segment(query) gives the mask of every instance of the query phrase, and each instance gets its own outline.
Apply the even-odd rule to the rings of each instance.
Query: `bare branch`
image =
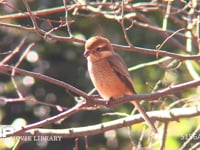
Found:
[[[109,130],[114,129],[118,129],[123,127],[132,125],[138,123],[140,123],[144,121],[141,115],[132,115],[134,116],[130,116],[123,118],[100,124],[83,127],[72,128],[66,129],[36,129],[36,125],[33,129],[33,126],[29,125],[21,129],[16,131],[13,133],[6,135],[9,136],[16,136],[20,135],[35,136],[61,136],[64,138],[71,138],[75,137],[88,136],[102,133]],[[176,108],[169,110],[162,110],[158,111],[148,112],[148,116],[149,116],[154,120],[160,121],[161,122],[172,121],[176,121],[180,119],[181,118],[188,117],[192,117],[199,116],[200,114],[200,106],[194,106],[196,107],[180,108]],[[44,122],[49,120],[47,118]],[[27,132],[28,129],[32,129],[28,131]]]
[[[0,103],[3,104],[11,103],[16,102],[23,102],[21,101],[26,102],[32,102],[32,103],[44,105],[50,107],[55,108],[59,111],[67,110],[67,108],[59,105],[56,105],[44,102],[40,100],[38,100],[35,98],[31,96],[26,96],[28,97],[13,98],[0,98]]]
[[[85,97],[83,98],[88,98],[88,95],[84,92],[72,86],[71,85],[61,81],[55,79],[39,73],[32,72],[17,68],[13,68],[12,66],[4,65],[0,66],[0,68],[1,72],[6,71],[6,72],[10,72],[14,69],[16,73],[26,75],[28,75],[38,79],[43,80],[48,82],[59,86],[69,90],[75,93],[80,96]]]
[[[26,41],[25,37],[16,48],[6,57],[0,62],[0,66],[7,63],[13,56],[14,58],[14,55],[18,53],[24,45]]]
[[[169,123],[167,120],[163,125],[164,127],[162,135],[161,146],[160,145],[160,150],[165,150],[165,148],[167,136],[168,125]]]
[[[73,114],[74,114],[80,111],[84,108],[85,104],[86,103],[80,103],[76,105],[70,109],[59,114],[48,118],[38,122],[31,124],[28,125],[23,127],[23,128],[17,131],[16,130],[16,134],[23,133],[25,131],[36,128],[42,127],[47,125],[50,124],[57,122],[59,122],[59,121],[72,115]]]
[[[31,10],[28,4],[27,0],[23,0],[23,2],[28,12],[33,24],[34,28],[34,29],[39,30],[39,28],[36,20],[34,15],[33,15]]]
[[[190,81],[180,84],[174,85],[152,93],[148,94],[138,94],[122,97],[124,98],[119,98],[118,100],[114,102],[113,101],[109,102],[111,103],[110,105],[112,106],[112,103],[117,104],[115,105],[128,102],[132,100],[154,100],[159,98],[162,97],[173,94],[184,91],[185,90],[196,87],[200,85],[200,79],[198,80],[194,80]]]
[[[110,107],[112,106],[121,104],[129,102],[132,100],[154,100],[159,98],[162,97],[180,92],[181,92],[184,90],[185,90],[196,87],[200,85],[200,79],[198,80],[194,80],[179,84],[171,86],[161,90],[157,91],[153,93],[143,94],[136,94],[127,96],[120,98],[116,101],[110,101],[98,99],[94,97],[88,96],[87,93],[84,92],[74,87],[69,84],[41,74],[23,70],[24,69],[15,68],[15,72],[20,74],[27,75],[31,76],[38,79],[46,81],[53,84],[57,85],[75,93],[80,96],[84,97],[87,100],[94,104],[97,104],[106,106]],[[13,67],[6,65],[2,65],[0,68],[1,71],[6,71],[6,73],[9,73],[11,70],[12,72]]]
[[[136,52],[146,54],[154,55],[156,56],[157,51],[153,49],[146,48],[136,47],[130,48],[129,46],[125,46],[114,44],[113,43],[113,47],[118,50],[127,51]],[[160,50],[159,52],[159,56],[167,56],[181,60],[198,60],[200,59],[200,55],[187,55],[177,54],[173,53]]]

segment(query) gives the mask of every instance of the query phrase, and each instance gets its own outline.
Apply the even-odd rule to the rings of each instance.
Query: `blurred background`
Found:
[[[13,65],[17,63],[27,45],[34,42],[36,44],[27,55],[19,67],[29,71],[40,73],[68,83],[88,93],[94,88],[88,76],[86,60],[83,56],[84,44],[67,41],[65,42],[50,38],[46,38],[41,34],[34,31],[30,31],[20,28],[9,27],[1,24],[4,23],[18,25],[29,28],[33,26],[30,17],[8,17],[8,19],[2,19],[1,17],[13,14],[27,12],[26,8],[21,0],[0,1],[0,60],[2,60],[9,54],[6,52],[13,51],[19,44],[23,38],[27,39],[23,47],[7,64]],[[135,1],[124,1],[124,5],[130,6],[124,9],[124,15],[132,15],[134,16],[124,20],[124,26],[130,28],[127,32],[130,42],[135,46],[152,49],[156,49],[167,37],[176,31],[183,28],[188,28],[188,15],[190,11],[192,15],[193,26],[190,30],[192,40],[198,37],[194,19],[199,17],[196,12],[199,8],[199,4],[191,6],[195,2],[179,0],[177,1]],[[135,88],[138,93],[150,93],[168,86],[192,80],[198,77],[200,69],[198,61],[190,61],[190,70],[186,61],[182,61],[165,57],[158,57],[142,53],[122,51],[117,51],[124,59],[130,69]],[[68,10],[68,19],[71,32],[73,37],[85,40],[96,35],[107,37],[113,44],[128,45],[124,35],[120,21],[116,16],[120,16],[122,12],[121,6],[123,1],[95,1],[74,0],[66,2],[68,7],[77,6]],[[40,150],[66,149],[71,150],[77,147],[81,150],[87,149],[90,150],[130,150],[133,146],[131,139],[142,147],[148,147],[151,142],[144,124],[138,124],[130,127],[126,127],[116,130],[112,130],[103,134],[80,138],[64,139],[56,142],[38,141],[33,141],[23,142],[19,149]],[[74,98],[76,95],[62,88],[32,77],[23,75],[15,75],[12,80],[11,75],[0,72],[0,98],[18,98],[19,96],[13,83],[13,79],[24,97],[28,96],[33,97],[39,101],[69,108],[76,104]],[[0,125],[22,125],[31,124],[61,112],[57,109],[28,100],[6,103],[0,100]],[[120,112],[130,114],[133,108],[128,104],[124,104],[111,109],[105,108],[94,110],[82,111],[68,118],[60,124],[52,124],[45,128],[57,129],[86,126],[121,118],[123,116],[113,115],[103,115],[109,112]],[[154,102],[144,102],[143,105],[147,111],[170,109],[174,107],[188,107],[198,104],[200,89],[197,87],[172,95],[168,95]],[[181,147],[188,138],[182,138],[188,135],[197,128],[200,121],[198,117],[181,119],[177,122],[170,122],[168,125],[168,133],[166,143],[166,149],[171,149],[175,150]],[[182,30],[175,35],[172,40],[167,41],[160,49],[170,52],[180,54],[198,54],[198,42],[194,40],[188,45],[186,37],[186,30]],[[43,30],[47,32],[54,28],[58,27],[65,18],[65,10],[63,9],[54,13],[47,13],[36,18],[39,27]],[[27,0],[32,11],[48,10],[50,8],[59,8],[63,7],[63,0]],[[8,140],[0,139],[0,150],[11,150],[17,141],[12,139]],[[69,37],[68,28],[63,27],[52,33],[64,37]],[[80,5],[89,6],[98,12],[83,8],[79,9]],[[160,148],[160,144],[155,142],[151,148],[156,149]],[[154,65],[145,65],[145,64],[162,59]],[[167,9],[170,9],[171,15],[167,18],[166,13]],[[139,68],[133,68],[142,63],[144,66]],[[143,141],[139,142],[143,129]],[[196,144],[197,141],[193,140],[189,146]],[[198,75],[191,74],[191,69]],[[158,126],[162,129],[164,125],[160,124]],[[157,140],[158,141],[160,137],[153,137]],[[194,7],[194,13],[191,12]],[[181,102],[174,104],[177,101]]]

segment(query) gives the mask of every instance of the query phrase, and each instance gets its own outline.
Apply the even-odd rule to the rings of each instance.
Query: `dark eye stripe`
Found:
[[[103,49],[102,47],[99,47],[95,50],[100,51],[104,50]]]
[[[96,50],[99,51],[106,51],[107,50],[106,46],[102,46],[104,47],[97,47]]]

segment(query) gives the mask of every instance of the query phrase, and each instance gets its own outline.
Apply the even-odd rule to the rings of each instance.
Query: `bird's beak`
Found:
[[[84,54],[83,54],[86,59],[90,54],[90,52],[86,50],[85,50]]]

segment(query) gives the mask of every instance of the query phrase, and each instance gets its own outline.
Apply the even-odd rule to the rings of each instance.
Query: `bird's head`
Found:
[[[96,37],[93,37],[87,40],[85,46],[85,50],[84,55],[88,60],[93,61],[97,61],[101,59],[105,58],[112,55],[113,53],[113,49],[111,44],[109,40],[103,37],[98,36],[94,36]]]

